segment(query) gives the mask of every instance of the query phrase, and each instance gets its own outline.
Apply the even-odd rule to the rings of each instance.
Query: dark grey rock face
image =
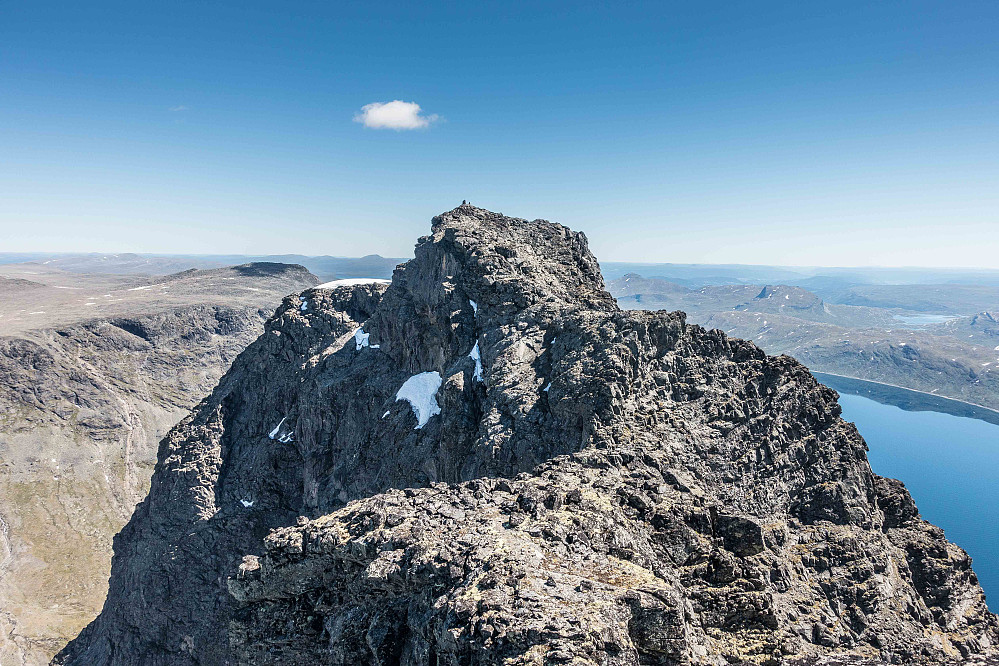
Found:
[[[150,493],[116,541],[110,594],[103,614],[55,659],[61,664],[593,664],[856,663],[937,663],[991,653],[999,632],[965,554],[919,516],[904,486],[871,473],[862,437],[840,418],[835,395],[789,357],[769,358],[752,344],[686,324],[682,313],[618,310],[581,235],[549,222],[517,220],[464,205],[433,220],[433,234],[420,240],[414,260],[398,268],[390,285],[343,286],[290,296],[212,394],[162,442]]]

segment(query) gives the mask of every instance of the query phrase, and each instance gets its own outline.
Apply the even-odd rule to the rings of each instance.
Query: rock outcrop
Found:
[[[583,235],[549,222],[518,220],[465,205],[433,219],[432,235],[419,240],[414,259],[396,270],[391,286],[369,284],[313,289],[289,297],[208,398],[162,441],[149,495],[116,540],[109,596],[102,615],[55,659],[60,664],[514,664],[939,663],[991,655],[999,633],[965,553],[922,519],[902,484],[871,473],[862,436],[839,416],[838,397],[789,357],[769,357],[752,344],[686,324],[682,312],[621,311],[607,291]]]

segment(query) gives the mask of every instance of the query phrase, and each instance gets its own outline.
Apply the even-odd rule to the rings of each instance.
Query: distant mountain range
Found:
[[[788,354],[816,371],[894,385],[969,402],[996,410],[999,404],[999,286],[960,284],[855,285],[825,298],[802,287],[783,284],[717,284],[693,288],[664,279],[644,277],[631,273],[610,282],[608,288],[624,309],[681,310],[687,313],[688,321],[753,341],[770,354]]]
[[[999,270],[950,268],[888,267],[790,267],[742,264],[700,264],[605,262],[600,265],[608,283],[631,273],[650,278],[659,278],[692,288],[712,285],[779,284],[804,288],[832,301],[853,287],[864,285],[970,285],[982,287],[999,287]],[[191,268],[214,268],[252,262],[271,262],[300,264],[322,279],[361,277],[390,278],[393,268],[409,258],[385,257],[376,254],[359,257],[293,254],[251,255],[226,254],[222,255],[109,253],[0,253],[0,264],[35,262],[70,272],[163,275]]]
[[[986,286],[999,286],[999,270],[983,269],[895,267],[789,267],[758,265],[692,264],[608,262],[601,264],[602,271],[609,282],[631,273],[650,278],[659,278],[693,288],[711,285],[740,284],[780,284],[805,288],[825,298],[831,298],[843,291],[859,285],[905,285],[956,284]]]
[[[128,275],[165,275],[189,269],[207,269],[256,262],[265,262],[301,265],[317,276],[323,279],[367,277],[390,278],[394,267],[407,259],[390,258],[373,255],[357,257],[311,256],[292,254],[274,255],[164,255],[127,253],[111,254],[0,253],[0,264],[39,264],[50,270],[56,269],[73,273]]]

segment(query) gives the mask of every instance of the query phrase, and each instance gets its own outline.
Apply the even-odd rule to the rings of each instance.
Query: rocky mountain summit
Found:
[[[999,633],[966,554],[922,519],[902,483],[872,474],[861,435],[841,418],[836,395],[789,357],[769,357],[751,343],[687,324],[683,312],[619,310],[582,235],[550,222],[515,219],[465,205],[433,219],[432,234],[419,240],[414,259],[396,270],[391,284],[333,284],[289,296],[209,397],[162,441],[150,492],[116,540],[110,591],[102,614],[58,655],[54,663],[83,665],[180,664],[758,664],[935,663],[992,658]]]

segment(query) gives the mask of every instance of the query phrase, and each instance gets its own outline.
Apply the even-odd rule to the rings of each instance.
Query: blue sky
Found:
[[[999,266],[999,2],[761,3],[416,3],[38,2],[0,4],[0,250],[408,255],[432,215],[466,200],[511,215],[548,218],[585,231],[603,260],[843,265]],[[365,105],[396,100],[415,103],[437,120],[417,130],[371,129],[353,120]]]

